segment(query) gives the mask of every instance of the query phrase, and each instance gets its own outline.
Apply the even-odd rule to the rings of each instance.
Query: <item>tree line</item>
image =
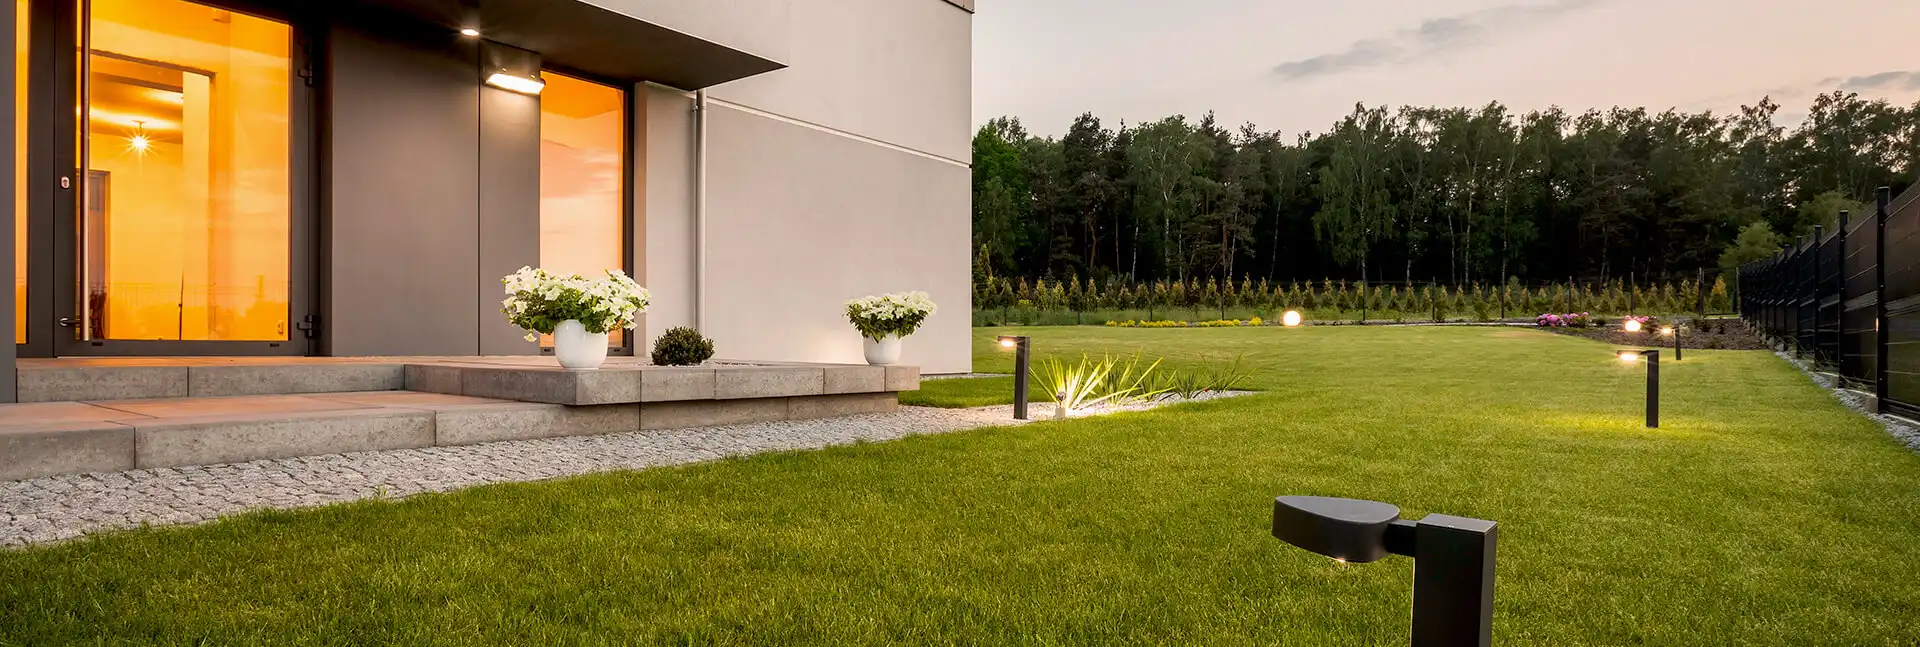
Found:
[[[979,129],[972,143],[976,285],[991,277],[1018,279],[1153,281],[1343,278],[1379,284],[1501,285],[1516,277],[1526,282],[1682,279],[1702,268],[1728,268],[1763,256],[1846,209],[1859,211],[1878,186],[1906,187],[1920,155],[1920,104],[1906,107],[1838,91],[1815,97],[1803,120],[1791,128],[1781,124],[1780,106],[1768,98],[1727,115],[1619,107],[1574,114],[1556,108],[1517,114],[1497,102],[1476,108],[1358,106],[1325,132],[1288,136],[1247,124],[1230,131],[1209,114],[1195,122],[1180,114],[1144,124],[1111,126],[1085,113],[1059,138],[1033,135],[1016,118],[995,118]]]

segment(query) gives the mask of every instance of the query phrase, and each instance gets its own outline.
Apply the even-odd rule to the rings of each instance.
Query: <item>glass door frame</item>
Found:
[[[77,173],[79,166],[79,52],[88,0],[32,0],[30,30],[28,179],[28,249],[27,343],[17,345],[18,357],[87,356],[297,356],[313,354],[317,346],[318,221],[316,107],[315,42],[307,21],[283,8],[250,1],[196,0],[192,2],[278,21],[291,26],[289,85],[289,277],[286,341],[138,340],[80,339],[76,325],[81,316],[78,271],[81,254],[77,222],[84,175]]]

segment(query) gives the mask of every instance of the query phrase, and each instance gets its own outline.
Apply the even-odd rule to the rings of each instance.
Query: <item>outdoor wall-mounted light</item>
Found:
[[[1298,311],[1288,310],[1283,315],[1282,322],[1285,327],[1298,327],[1302,322],[1302,315]]]
[[[1392,554],[1415,557],[1412,644],[1417,647],[1489,646],[1491,637],[1497,523],[1490,521],[1437,514],[1429,515],[1417,522],[1400,519],[1397,506],[1373,501],[1313,496],[1282,496],[1275,499],[1272,535],[1292,545],[1347,563],[1373,562]]]
[[[1659,349],[1649,349],[1647,350],[1620,350],[1615,353],[1623,362],[1630,363],[1645,359],[1647,364],[1646,403],[1646,428],[1659,428]]]
[[[479,30],[470,27],[460,29],[459,33],[463,36],[471,38],[478,37],[482,34]]]
[[[537,76],[530,77],[514,75],[504,71],[492,73],[486,80],[486,84],[517,93],[536,96],[544,89],[545,81]]]
[[[485,42],[481,44],[484,57],[481,70],[488,75],[485,79],[486,84],[516,93],[537,97],[546,85],[541,75],[541,56],[536,52],[491,42]]]
[[[1028,420],[1030,357],[1029,347],[1031,339],[1027,336],[999,336],[998,342],[1002,348],[1012,350],[1016,353],[1014,375],[1014,418],[1018,420]]]
[[[1683,361],[1682,340],[1682,336],[1677,326],[1666,326],[1661,328],[1660,334],[1664,336],[1669,336],[1673,338],[1675,354],[1674,357],[1675,361]]]

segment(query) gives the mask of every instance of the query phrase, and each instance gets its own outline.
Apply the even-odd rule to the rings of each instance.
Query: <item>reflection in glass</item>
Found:
[[[27,225],[28,221],[26,176],[28,167],[28,74],[30,43],[30,29],[29,0],[16,0],[15,51],[15,122],[14,126],[15,172],[14,185],[15,205],[14,242],[15,249],[14,268],[15,286],[14,323],[16,343],[25,343],[27,339]]]
[[[81,226],[83,244],[80,271],[87,298],[87,322],[96,338],[131,340],[283,340],[288,338],[291,30],[286,24],[178,0],[92,0],[86,91],[86,181]]]
[[[625,162],[627,117],[623,90],[545,71],[546,87],[541,96],[540,265],[551,272],[596,277],[611,269],[624,269]],[[609,345],[623,346],[624,330],[609,334]],[[543,346],[551,346],[551,339],[542,339]]]

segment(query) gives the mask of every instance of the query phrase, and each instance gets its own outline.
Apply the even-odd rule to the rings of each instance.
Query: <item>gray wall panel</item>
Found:
[[[470,355],[479,351],[479,225],[479,131],[477,71],[471,43],[448,42],[443,50],[411,46],[337,27],[331,32],[329,196],[330,240],[326,335],[333,355]]]
[[[480,265],[478,283],[479,352],[484,355],[514,355],[539,354],[538,344],[525,341],[523,332],[507,323],[498,304],[504,296],[499,278],[524,266],[539,266],[540,242],[539,214],[540,202],[540,106],[539,99],[486,86],[480,88],[479,243]]]

